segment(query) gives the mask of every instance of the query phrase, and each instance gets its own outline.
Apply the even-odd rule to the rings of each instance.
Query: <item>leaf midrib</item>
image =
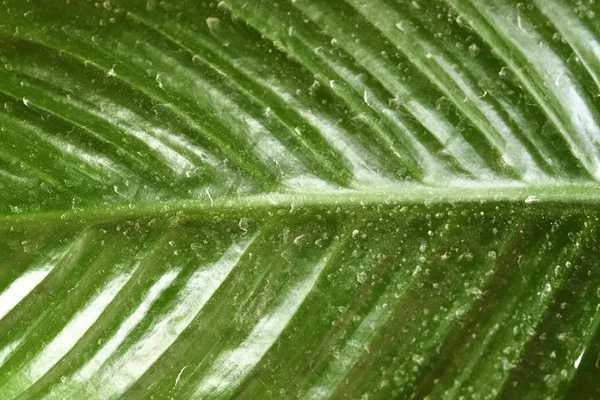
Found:
[[[227,197],[211,198],[208,192],[205,198],[191,199],[177,199],[109,204],[91,205],[79,208],[47,211],[0,214],[0,226],[56,221],[86,224],[164,216],[232,218],[270,216],[274,212],[281,210],[292,212],[299,209],[332,209],[340,207],[345,211],[382,205],[388,207],[407,205],[422,205],[426,208],[447,204],[461,204],[510,203],[531,206],[566,204],[571,206],[600,205],[600,184],[591,182],[574,184],[564,183],[549,185],[500,185],[494,186],[478,184],[473,186],[438,187],[419,185],[400,185],[387,187],[380,190],[369,189],[361,190],[339,190],[319,192],[274,192],[257,195],[249,195],[233,198]]]

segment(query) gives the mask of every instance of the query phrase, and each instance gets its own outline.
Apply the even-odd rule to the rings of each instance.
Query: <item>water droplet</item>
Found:
[[[480,48],[475,44],[471,44],[468,49],[469,53],[472,57],[476,57],[480,52]]]
[[[412,356],[412,360],[416,363],[420,365],[425,361],[424,357],[421,356],[417,354],[415,354]]]
[[[246,218],[241,218],[238,225],[240,229],[244,232],[247,232],[248,228],[248,219]]]
[[[362,284],[363,283],[367,280],[367,275],[366,273],[361,271],[356,276],[358,282]]]
[[[306,235],[304,234],[301,235],[296,237],[293,241],[294,244],[298,246],[301,246],[304,242],[305,241],[304,239]]]
[[[526,204],[530,204],[534,203],[539,202],[539,198],[537,196],[531,195],[526,198],[525,201]]]
[[[210,31],[213,35],[217,35],[217,32],[219,28],[221,22],[219,18],[211,17],[206,18],[206,23]]]

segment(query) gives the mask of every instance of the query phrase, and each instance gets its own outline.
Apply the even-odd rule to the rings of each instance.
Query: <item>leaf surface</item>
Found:
[[[594,2],[548,1],[418,0],[166,1],[5,1],[0,9],[0,398],[40,399],[93,398],[387,399],[392,398],[596,398],[599,394],[600,324],[599,296],[600,113],[598,103],[600,79],[599,6]]]

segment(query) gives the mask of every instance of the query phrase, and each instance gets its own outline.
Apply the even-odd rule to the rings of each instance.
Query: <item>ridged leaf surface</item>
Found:
[[[0,399],[221,399],[493,399],[598,398],[600,394],[600,60],[600,5],[594,0],[281,0],[171,1],[4,0],[0,7]]]

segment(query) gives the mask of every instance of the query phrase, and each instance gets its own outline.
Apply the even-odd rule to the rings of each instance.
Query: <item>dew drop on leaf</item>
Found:
[[[480,48],[475,44],[471,44],[468,49],[469,50],[469,54],[474,57],[478,55],[480,52]]]
[[[368,277],[366,273],[361,271],[362,272],[357,273],[356,277],[358,282],[362,284],[362,283],[366,282],[366,281]]]

